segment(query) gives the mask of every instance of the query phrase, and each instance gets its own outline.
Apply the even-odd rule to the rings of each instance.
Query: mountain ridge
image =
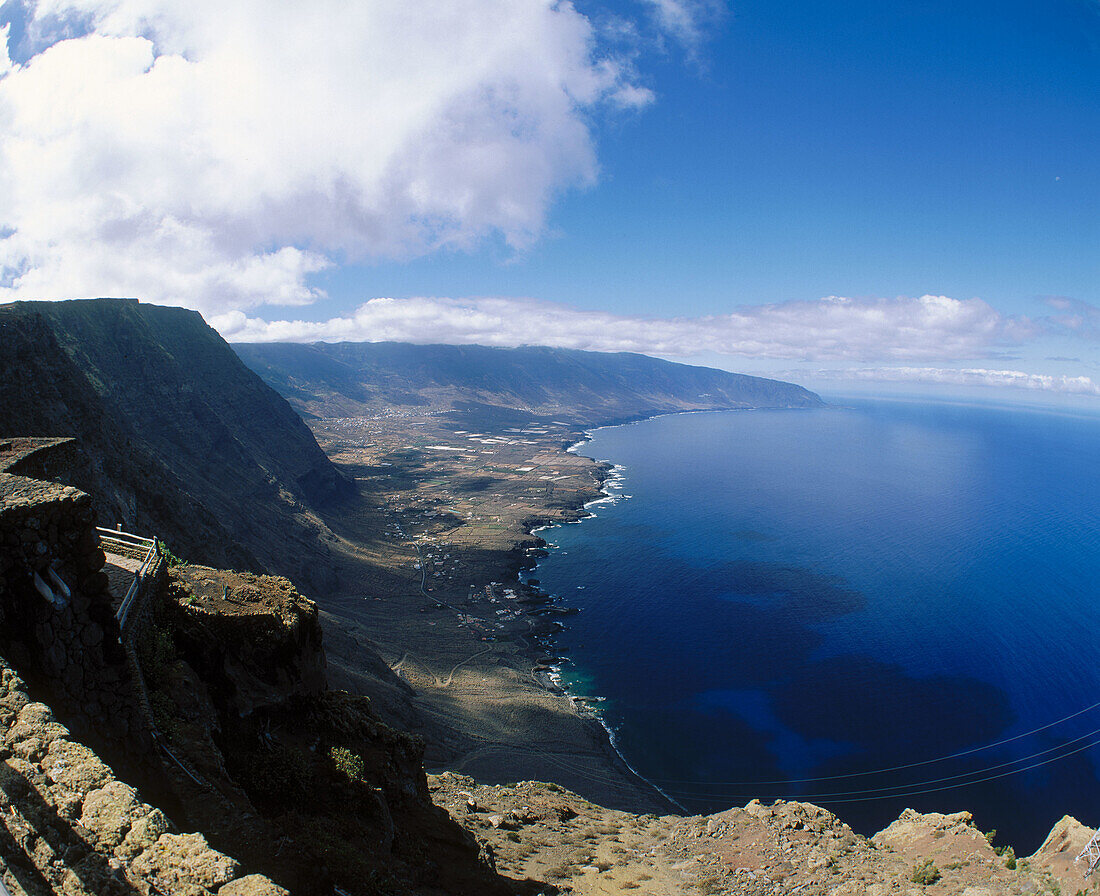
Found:
[[[560,417],[581,425],[604,425],[667,412],[704,409],[820,407],[825,402],[805,388],[776,380],[672,362],[630,352],[608,353],[535,346],[504,348],[475,345],[416,344],[391,342],[336,343],[236,343],[231,345],[246,365],[303,413],[310,416],[367,416],[398,407],[471,413],[484,408],[508,408],[533,417]]]

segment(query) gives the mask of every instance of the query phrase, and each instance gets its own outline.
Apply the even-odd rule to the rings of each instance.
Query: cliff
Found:
[[[234,344],[244,363],[305,414],[317,416],[366,416],[402,407],[430,410],[458,410],[484,419],[494,409],[511,409],[523,415],[559,419],[585,426],[608,424],[667,412],[699,409],[820,407],[823,403],[817,395],[790,383],[675,363],[631,353],[602,353],[540,347],[506,349],[472,345],[461,346],[394,343],[282,344]]]
[[[322,635],[315,603],[303,597],[287,579],[182,565],[171,570],[139,651],[156,721],[175,756],[190,772],[172,779],[174,802],[185,825],[202,830],[208,839],[302,896],[330,894],[335,886],[354,896],[378,893],[514,893],[525,889],[521,884],[509,885],[492,871],[476,841],[431,802],[422,763],[423,743],[382,723],[366,698],[327,689]]]
[[[288,404],[249,373],[195,314],[122,301],[0,308],[0,413],[7,424],[44,437],[79,433],[79,440],[0,440],[0,871],[11,893],[185,894],[231,896],[516,893],[780,894],[866,896],[919,892],[976,896],[1095,891],[1073,861],[1093,831],[1065,817],[1033,856],[1020,860],[975,828],[968,814],[905,813],[882,833],[863,838],[826,810],[804,803],[748,804],[706,817],[657,816],[610,811],[549,782],[490,786],[451,773],[425,778],[423,741],[385,723],[367,698],[331,689],[319,608],[284,577],[176,563],[149,590],[138,625],[119,629],[95,530],[96,511],[168,537],[184,555],[232,557],[234,565],[304,572],[326,566],[324,510],[342,507],[347,487]],[[559,715],[545,742],[530,736],[531,703],[509,702],[487,681],[529,680],[534,669],[525,653],[511,666],[464,630],[460,642],[441,635],[445,610],[443,582],[457,564],[449,549],[407,541],[406,528],[434,536],[436,511],[418,503],[410,520],[386,507],[341,530],[347,543],[372,553],[351,596],[316,587],[309,592],[330,606],[354,606],[360,624],[339,635],[354,645],[355,675],[339,670],[351,687],[366,667],[390,674],[366,640],[403,604],[413,620],[391,652],[401,699],[434,685],[439,698],[424,715],[462,708],[464,722],[418,729],[452,747],[459,737],[472,741],[460,767],[510,775],[508,737],[528,738],[549,772],[581,782],[609,774],[604,764],[583,765]],[[720,372],[673,371],[662,386],[663,362],[619,356],[605,361],[537,350],[520,360],[549,377],[545,389],[525,380],[508,356],[454,353],[450,372],[416,347],[394,348],[395,379],[379,387],[366,380],[352,346],[335,353],[300,345],[321,357],[328,380],[303,372],[298,406],[321,412],[409,408],[483,416],[547,414],[585,424],[699,406],[813,406],[817,397],[784,384],[713,380]],[[557,478],[562,438],[554,428],[541,442],[490,440],[517,452],[535,451]],[[420,459],[412,484],[435,486],[437,468]],[[359,610],[369,593],[388,595],[368,615]],[[377,471],[392,471],[388,446],[380,443]],[[486,577],[463,569],[458,588]],[[517,455],[507,469],[537,473]],[[386,436],[407,452],[406,431]],[[607,396],[593,396],[585,384],[602,382]],[[465,686],[478,698],[460,704]]]
[[[110,728],[123,718],[103,700],[112,685],[98,673],[98,653],[72,648],[98,629],[91,646],[114,642],[120,631],[88,620],[89,601],[72,589],[67,604],[48,610],[41,624],[6,629],[5,649],[38,667],[41,689],[81,679],[87,706],[70,705],[64,718],[37,700],[7,660],[0,662],[0,878],[13,896],[172,894],[235,896],[434,894],[612,893],[626,890],[657,896],[698,894],[880,896],[898,892],[984,896],[1095,891],[1073,860],[1094,832],[1065,817],[1033,856],[1021,860],[974,827],[969,814],[905,813],[873,838],[860,837],[829,811],[805,803],[750,804],[705,817],[640,815],[604,809],[554,784],[485,785],[451,773],[425,778],[422,742],[382,723],[365,698],[328,690],[322,632],[316,606],[284,578],[175,564],[152,592],[136,635],[140,674],[117,680],[142,691],[156,734],[149,764],[133,766],[126,781],[63,723],[74,716]],[[8,618],[52,603],[25,591],[26,570],[60,570],[90,591],[102,559],[82,535],[93,521],[88,497],[71,488],[20,476],[46,464],[65,442],[11,443],[3,484],[4,606]],[[60,646],[65,663],[54,667],[35,656]]]
[[[310,511],[338,501],[354,489],[325,456],[296,412],[241,363],[227,344],[195,312],[141,304],[134,300],[19,303],[0,307],[0,407],[6,431],[26,436],[74,436],[83,448],[75,463],[59,477],[93,495],[102,520],[164,537],[180,555],[225,565],[272,569],[308,578],[313,560],[324,555]]]
[[[146,568],[138,598],[121,627],[114,611],[127,582],[115,585],[102,571],[105,558],[90,497],[71,486],[37,478],[65,461],[70,439],[0,441],[0,728],[0,872],[10,893],[223,895],[274,896],[287,893],[329,895],[337,886],[352,896],[385,893],[515,893],[531,889],[497,877],[474,839],[431,802],[422,766],[423,744],[383,724],[365,698],[329,690],[318,608],[284,578],[185,565],[168,555]],[[70,733],[78,727],[95,743]]]

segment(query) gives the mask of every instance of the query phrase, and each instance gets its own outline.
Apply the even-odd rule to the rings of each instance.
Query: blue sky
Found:
[[[1100,394],[1100,2],[719,3],[714,0],[631,0],[618,3],[464,0],[444,5],[374,1],[275,11],[260,2],[178,4],[165,0],[9,0],[0,6],[0,23],[9,22],[8,59],[0,58],[0,199],[0,298],[122,294],[200,309],[229,339],[398,339],[636,350],[739,370],[785,375],[816,386],[1003,386],[1030,394]]]
[[[806,299],[829,295],[980,295],[1015,313],[1034,312],[1035,297],[1058,294],[1100,303],[1100,167],[1095,158],[1100,139],[1100,5],[1081,3],[781,3],[743,2],[708,31],[695,66],[674,49],[645,60],[645,81],[658,95],[651,108],[601,123],[599,138],[602,177],[597,188],[566,198],[552,216],[555,233],[509,266],[495,250],[349,272],[352,292],[373,279],[383,294],[524,294],[622,312],[663,313],[673,299],[692,312],[720,313],[731,303]]]

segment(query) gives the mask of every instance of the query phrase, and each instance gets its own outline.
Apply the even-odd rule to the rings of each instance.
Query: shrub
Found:
[[[163,540],[157,539],[156,544],[158,552],[165,560],[169,567],[176,567],[186,565],[186,561],[173,554],[167,545]]]
[[[177,708],[171,697],[162,691],[151,691],[150,698],[150,706],[154,723],[159,731],[170,740],[178,740],[181,732],[180,725],[176,717]]]
[[[364,763],[362,758],[345,747],[334,747],[329,750],[329,755],[337,771],[344,775],[348,780],[354,782],[363,780]]]
[[[939,870],[930,858],[923,863],[915,867],[910,879],[914,883],[922,885],[928,885],[933,884],[939,880],[941,875]]]

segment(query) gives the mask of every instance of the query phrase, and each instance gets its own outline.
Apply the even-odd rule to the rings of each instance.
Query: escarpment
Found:
[[[316,607],[283,578],[182,565],[152,548],[125,592],[103,572],[108,534],[97,531],[91,498],[73,487],[20,474],[43,475],[62,440],[9,440],[0,484],[1,610],[5,621],[0,662],[0,725],[5,733],[0,753],[0,873],[12,894],[216,893],[228,896],[349,893],[513,893],[525,890],[498,877],[476,840],[431,802],[423,772],[421,742],[382,723],[365,698],[327,689],[323,640]],[[70,731],[79,731],[108,749],[107,760]],[[30,689],[17,672],[26,670],[34,684]]]
[[[7,433],[21,436],[77,438],[81,452],[53,476],[90,494],[103,524],[159,534],[182,556],[221,566],[277,571],[313,585],[324,585],[331,573],[316,511],[345,499],[355,489],[322,452],[308,428],[288,404],[245,367],[225,341],[195,312],[114,299],[64,302],[29,302],[0,306],[0,384],[0,417]]]
[[[321,630],[315,604],[301,595],[286,579],[184,565],[170,569],[139,651],[157,725],[176,756],[195,776],[175,776],[175,793],[182,816],[220,848],[236,843],[242,859],[299,894],[328,894],[335,885],[349,894],[376,892],[371,881],[388,881],[389,892],[516,893],[492,872],[476,841],[431,802],[422,765],[423,743],[382,723],[365,698],[327,689]]]

